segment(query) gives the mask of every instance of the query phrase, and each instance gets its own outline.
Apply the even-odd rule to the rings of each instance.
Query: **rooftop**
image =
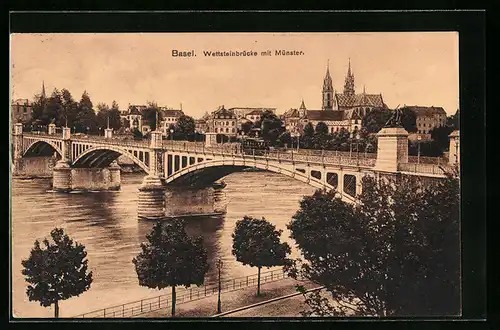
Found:
[[[446,113],[443,107],[439,107],[429,106],[431,107],[425,106],[406,106],[406,105],[400,109],[409,109],[415,112],[416,116],[425,116],[442,115],[446,115]]]

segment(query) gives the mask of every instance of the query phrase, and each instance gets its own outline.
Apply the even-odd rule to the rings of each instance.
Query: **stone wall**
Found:
[[[36,178],[52,177],[53,173],[52,169],[56,161],[51,157],[43,156],[45,157],[30,157],[20,158],[16,160],[17,164],[14,164],[15,168],[13,175],[15,177]]]

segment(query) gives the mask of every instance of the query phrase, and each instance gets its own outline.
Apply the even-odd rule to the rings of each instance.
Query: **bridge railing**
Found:
[[[442,175],[449,169],[449,165],[445,164],[441,165],[419,163],[399,163],[398,166],[398,170],[402,172],[407,172],[427,174]]]
[[[415,156],[408,156],[408,163],[418,163],[427,164],[444,165],[448,164],[448,158],[444,157],[435,157],[419,156],[421,157]]]
[[[167,294],[161,295],[132,302],[93,311],[75,316],[73,318],[127,318],[171,307],[172,303],[172,299],[171,292]],[[180,287],[176,288],[176,305],[198,300],[214,295],[218,293],[218,282],[211,282],[199,287],[194,286],[189,288]],[[229,279],[221,279],[221,292],[230,292],[239,290],[257,285],[258,274],[254,274],[248,276]],[[261,272],[261,284],[279,281],[289,277],[287,273],[281,269],[276,270]]]

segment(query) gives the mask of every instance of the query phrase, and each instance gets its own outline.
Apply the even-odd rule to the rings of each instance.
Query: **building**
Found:
[[[355,92],[354,74],[352,73],[350,60],[349,59],[348,69],[344,85],[343,93],[339,93],[332,87],[332,81],[329,70],[329,65],[327,69],[323,84],[322,99],[322,110],[334,110],[338,111],[354,109],[362,118],[373,108],[387,108],[387,106],[384,102],[381,94],[367,94],[365,86],[363,89],[363,93],[357,94]]]
[[[232,107],[234,108],[229,108],[229,110],[233,111],[235,114],[238,120],[240,120],[244,118],[249,114],[254,111],[260,111],[258,112],[262,113],[265,111],[270,111],[275,114],[276,114],[276,108],[268,108],[248,107]]]
[[[167,136],[169,128],[171,125],[175,125],[180,117],[184,115],[184,113],[182,110],[172,109],[168,109],[164,107],[161,107],[160,110],[161,117],[160,126],[163,133],[163,135]]]
[[[129,127],[130,131],[135,131],[133,130],[138,129],[141,133],[143,130],[143,123],[142,116],[140,112],[137,108],[136,106],[133,106],[129,107],[129,113],[126,117],[127,120],[129,124]]]
[[[334,89],[331,76],[329,70],[329,65],[327,65],[327,70],[323,80],[322,97],[322,106],[321,110],[307,110],[303,100],[299,109],[291,109],[283,114],[282,118],[288,131],[301,133],[302,129],[307,123],[311,123],[314,127],[320,122],[324,122],[328,127],[329,133],[338,132],[343,128],[351,132],[361,129],[362,121],[363,117],[372,110],[378,108],[387,109],[387,105],[383,102],[382,94],[367,94],[365,87],[362,93],[356,95],[354,84],[354,75],[351,69],[350,59],[344,86],[343,93],[339,93]]]
[[[228,135],[229,136],[237,136],[237,124],[238,120],[235,112],[231,109],[225,109],[223,105],[216,110],[216,111],[212,113],[212,117],[210,121],[210,131],[215,133]]]
[[[13,101],[11,105],[11,114],[12,122],[15,123],[25,123],[29,121],[32,117],[32,105],[29,101],[28,99],[18,99],[14,101]]]
[[[447,121],[447,116],[444,108],[431,106],[432,107],[424,106],[406,106],[406,105],[401,108],[402,110],[407,109],[411,110],[415,113],[416,117],[416,121],[417,131],[418,134],[430,134],[430,131],[434,128],[446,125]]]

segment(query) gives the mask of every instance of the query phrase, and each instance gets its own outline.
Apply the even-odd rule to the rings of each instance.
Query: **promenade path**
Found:
[[[261,295],[257,298],[256,293],[257,288],[254,286],[231,292],[225,292],[221,294],[221,300],[222,312],[253,304],[275,298],[291,294],[296,292],[296,285],[302,285],[307,289],[317,288],[317,284],[307,281],[300,281],[289,278],[280,281],[267,283],[261,285]],[[261,317],[284,316],[300,316],[300,311],[306,308],[303,295],[299,295],[285,300],[287,305],[290,302],[293,307],[283,309],[277,308],[281,301],[261,306],[249,314],[243,316]],[[217,313],[217,294],[200,300],[185,303],[176,306],[176,317],[211,317]],[[171,308],[167,307],[156,311],[142,314],[137,316],[139,318],[154,318],[171,317]],[[244,311],[226,316],[231,318]],[[284,300],[280,303],[284,304]]]

